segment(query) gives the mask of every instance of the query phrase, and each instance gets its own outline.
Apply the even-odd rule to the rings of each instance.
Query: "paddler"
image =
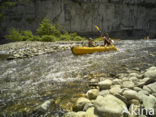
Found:
[[[104,41],[104,46],[109,46],[113,44],[114,42],[114,41],[110,39],[112,38],[110,38],[108,33],[105,34],[107,35],[103,37]]]
[[[92,38],[88,38],[88,47],[95,47],[95,45]]]

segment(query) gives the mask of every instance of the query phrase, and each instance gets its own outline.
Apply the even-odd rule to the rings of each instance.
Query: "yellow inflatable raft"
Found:
[[[72,53],[76,55],[90,54],[97,52],[102,52],[111,51],[109,50],[117,51],[117,49],[113,44],[112,46],[102,47],[103,46],[93,47],[83,47],[75,46],[71,48]]]

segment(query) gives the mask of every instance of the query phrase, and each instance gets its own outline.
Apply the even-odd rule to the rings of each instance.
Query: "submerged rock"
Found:
[[[51,99],[52,100],[48,100],[43,103],[37,107],[35,108],[34,112],[40,113],[44,113],[43,114],[47,112],[51,104],[52,106],[52,102],[54,102],[55,101]]]

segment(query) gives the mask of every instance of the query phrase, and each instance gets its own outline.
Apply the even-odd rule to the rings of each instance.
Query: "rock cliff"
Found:
[[[3,17],[0,24],[1,25],[0,32],[1,36],[5,34],[10,27],[17,27],[21,29],[28,29],[35,30],[39,25],[39,24],[44,17],[49,17],[52,23],[57,23],[61,25],[63,31],[75,32],[79,33],[83,35],[97,35],[99,34],[96,29],[94,25],[98,25],[103,32],[107,32],[111,34],[111,36],[118,38],[142,38],[146,35],[149,34],[152,39],[156,37],[156,0],[31,0],[22,2],[18,2],[15,6],[11,7],[7,7],[3,13]],[[1,0],[0,2],[2,2],[5,0]]]

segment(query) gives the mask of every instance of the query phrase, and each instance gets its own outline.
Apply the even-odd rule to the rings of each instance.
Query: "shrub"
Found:
[[[34,36],[30,30],[26,30],[20,31],[19,29],[11,28],[9,30],[9,34],[5,36],[5,38],[15,41],[33,41],[38,40],[39,42],[39,36]]]
[[[23,36],[22,41],[33,41],[34,40],[34,36],[30,30],[25,30],[21,32]]]
[[[59,28],[58,25],[55,25],[51,24],[49,19],[48,18],[44,18],[40,25],[40,27],[38,28],[36,33],[41,36],[44,35],[49,35],[60,36],[61,34],[60,30],[57,28]]]
[[[33,41],[41,41],[41,37],[37,35],[34,35],[32,42]]]
[[[71,40],[71,36],[67,31],[66,33],[61,35],[59,39],[59,40],[66,41]]]
[[[57,38],[55,36],[51,35],[44,35],[41,37],[41,41],[49,42],[53,42],[57,40]]]
[[[15,41],[22,41],[23,40],[23,36],[18,29],[12,28],[9,29],[9,34],[5,36],[5,38]]]
[[[74,39],[74,41],[82,41],[87,39],[85,38],[80,36],[76,36]]]
[[[9,31],[9,34],[4,37],[7,38],[11,40],[18,41],[49,41],[47,42],[54,41],[60,41],[58,40],[65,41],[73,40],[76,41],[81,41],[86,39],[83,37],[78,36],[77,33],[69,33],[67,32],[63,34],[62,35],[59,29],[60,28],[58,24],[52,25],[54,24],[51,24],[49,19],[48,18],[44,18],[40,25],[40,27],[35,31],[37,31],[36,34],[38,35],[33,35],[31,31],[29,30],[25,30],[21,31],[17,29],[13,28],[12,27]]]

